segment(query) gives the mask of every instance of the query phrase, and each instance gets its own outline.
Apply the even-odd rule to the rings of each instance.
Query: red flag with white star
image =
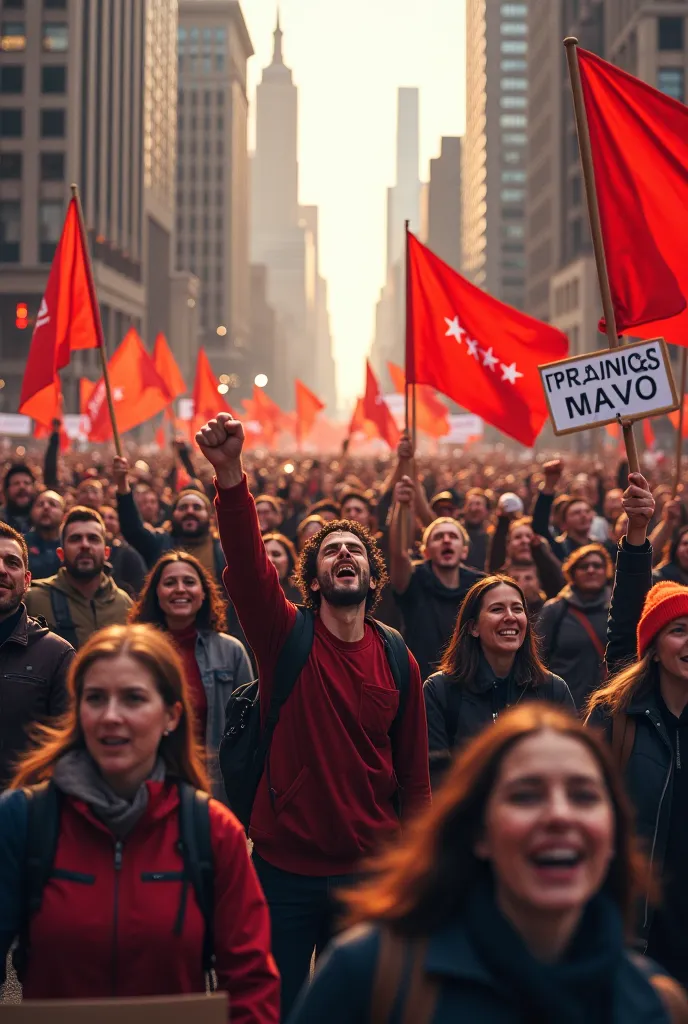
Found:
[[[522,444],[532,446],[549,415],[537,365],[566,357],[569,343],[564,333],[499,301],[466,280],[408,233],[408,262],[406,365],[406,379],[411,383],[430,385]]]

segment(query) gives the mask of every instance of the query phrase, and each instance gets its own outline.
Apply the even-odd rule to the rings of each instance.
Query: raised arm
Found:
[[[543,468],[544,476],[544,482],[533,509],[532,524],[533,531],[539,535],[549,539],[549,531],[551,510],[555,495],[557,486],[563,470],[563,463],[559,460],[554,460],[544,464]]]
[[[413,482],[408,476],[404,476],[395,484],[394,493],[394,503],[389,540],[390,572],[390,581],[394,590],[398,594],[404,594],[409,586],[413,571],[408,545],[404,545],[404,539],[402,535],[402,518],[406,516],[408,522],[414,523],[414,504],[415,490]]]
[[[143,523],[128,482],[129,465],[127,458],[115,456],[113,463],[112,477],[117,487],[117,502],[121,533],[125,539],[143,558],[148,568],[153,566],[162,552],[162,545],[160,537],[153,531],[147,528]]]

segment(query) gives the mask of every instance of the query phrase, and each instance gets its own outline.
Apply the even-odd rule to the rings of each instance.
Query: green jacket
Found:
[[[33,582],[25,596],[25,603],[30,615],[44,618],[52,631],[66,639],[76,648],[83,646],[91,634],[107,625],[125,624],[132,601],[126,592],[118,588],[110,576],[102,572],[100,585],[93,598],[89,601],[72,582],[66,570],[63,566],[55,576]]]

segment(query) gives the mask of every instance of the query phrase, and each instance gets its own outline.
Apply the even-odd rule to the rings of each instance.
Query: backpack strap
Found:
[[[382,927],[380,935],[380,942],[371,1003],[370,1024],[389,1024],[403,984],[406,989],[401,1018],[403,1024],[431,1024],[439,993],[439,988],[435,980],[429,978],[424,969],[427,941],[408,942],[396,935],[388,927]],[[410,970],[407,984],[405,978],[410,953]]]
[[[31,918],[41,907],[44,889],[52,873],[59,835],[60,815],[60,794],[53,782],[49,780],[23,790],[27,804],[27,825],[22,916],[17,947],[13,955],[15,969],[20,979],[25,971],[29,954],[29,931]]]
[[[579,623],[588,636],[600,660],[601,672],[602,679],[608,678],[608,671],[605,661],[605,646],[595,631],[589,618],[582,610],[573,606],[569,605],[568,611]]]
[[[410,690],[410,665],[408,648],[400,633],[395,629],[375,619],[370,619],[370,624],[374,626],[382,640],[387,658],[399,696],[399,706],[393,727],[403,718]]]
[[[612,727],[611,742],[613,757],[621,773],[625,772],[633,749],[637,727],[635,717],[623,711],[612,716]]]
[[[190,881],[205,924],[203,946],[203,968],[209,981],[211,991],[214,990],[214,867],[212,847],[208,794],[195,788],[185,781],[180,781],[178,785],[179,795],[179,816],[181,851],[184,863],[185,884]],[[180,914],[183,914],[183,903],[186,897],[183,892]]]
[[[67,596],[60,590],[54,586],[48,586],[49,595],[54,621],[54,631],[73,646],[76,651],[79,646],[76,630],[72,617]]]

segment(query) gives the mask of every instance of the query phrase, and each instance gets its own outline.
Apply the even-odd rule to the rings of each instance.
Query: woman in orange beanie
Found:
[[[652,549],[646,538],[647,526],[654,510],[654,499],[642,475],[631,474],[623,505],[629,519],[627,536],[620,543],[609,619],[607,660],[612,670],[625,663],[606,685],[592,693],[587,706],[587,723],[605,729],[636,810],[638,831],[644,839],[654,870],[663,882],[663,904],[653,912],[649,898],[645,899],[640,924],[645,951],[684,984],[688,984],[688,883],[684,870],[688,859],[688,587],[667,580],[652,587]]]

